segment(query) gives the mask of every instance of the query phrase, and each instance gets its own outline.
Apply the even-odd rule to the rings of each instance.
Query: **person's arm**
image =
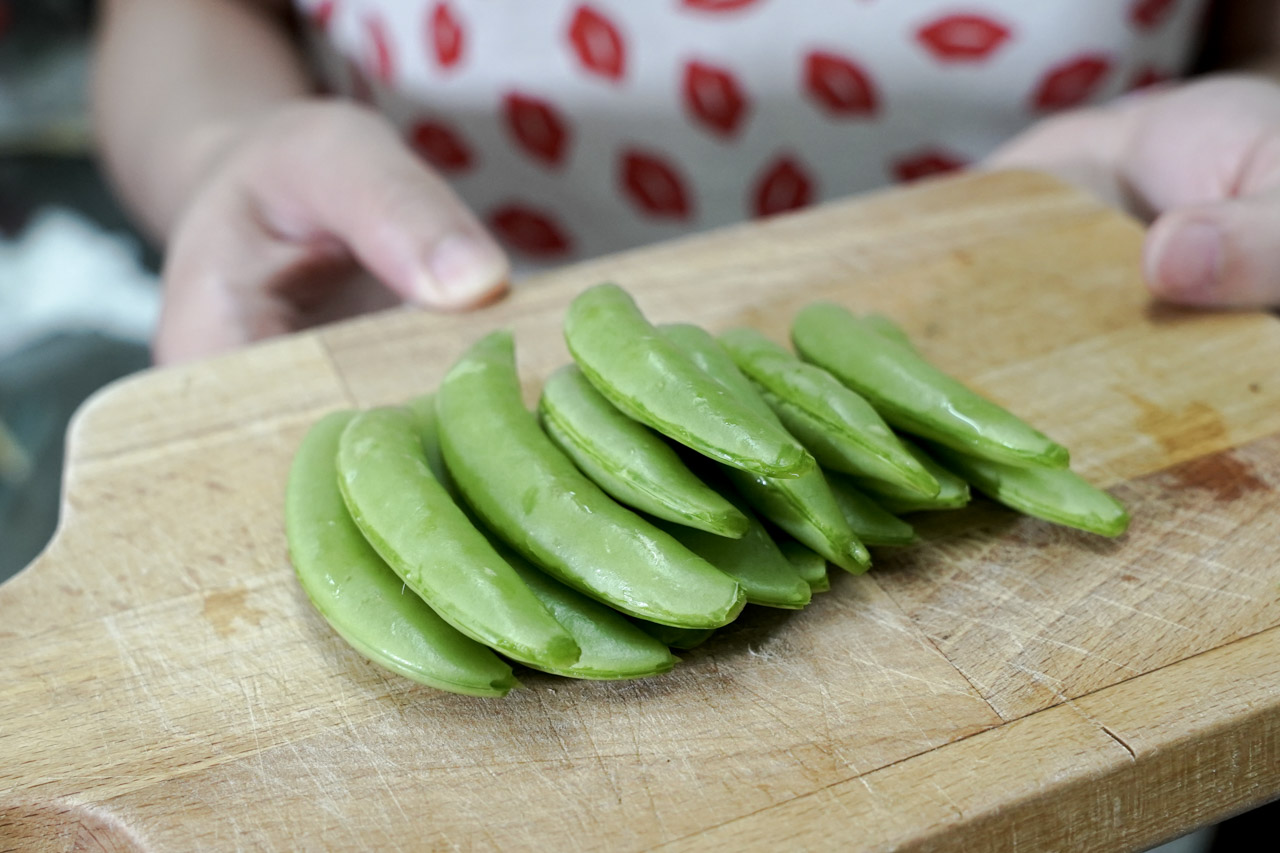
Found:
[[[102,11],[94,88],[95,120],[104,159],[122,197],[151,232],[166,245],[164,310],[154,346],[157,361],[176,361],[218,352],[263,337],[401,299],[448,310],[473,306],[501,292],[509,269],[500,248],[440,178],[411,153],[387,120],[362,106],[313,96],[300,54],[291,36],[285,4],[250,0],[107,0]],[[356,273],[361,267],[374,275],[381,288]]]

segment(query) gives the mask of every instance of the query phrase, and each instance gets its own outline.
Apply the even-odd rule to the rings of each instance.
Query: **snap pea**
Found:
[[[855,573],[864,572],[870,563],[869,554],[849,526],[820,470],[816,468],[796,478],[784,479],[760,477],[730,467],[723,470],[735,488],[757,512],[837,565]],[[694,363],[760,417],[782,426],[752,383],[737,367],[729,354],[702,328],[685,324],[661,327],[661,333],[683,350]]]
[[[489,649],[447,624],[413,591],[406,592],[404,583],[370,546],[352,520],[339,489],[335,461],[341,433],[355,413],[338,411],[319,420],[308,432],[295,455],[289,474],[285,511],[286,533],[290,557],[300,584],[321,616],[360,654],[391,671],[438,689],[474,696],[501,697],[518,685],[509,666]]]
[[[1005,409],[976,394],[923,359],[913,348],[890,336],[880,335],[839,305],[818,302],[799,311],[792,328],[793,343],[804,359],[824,368],[868,400],[888,423],[899,429],[970,454],[1015,465],[1065,468],[1069,460],[1068,451]]]
[[[496,551],[520,576],[534,594],[578,643],[582,653],[576,663],[560,667],[530,663],[534,668],[568,677],[603,680],[633,679],[669,671],[677,661],[664,645],[639,629],[619,613],[584,596],[544,574],[500,541],[490,535],[490,541]],[[419,432],[429,465],[438,479],[449,478],[448,488],[455,488],[443,460],[439,441],[438,424],[433,395],[426,395],[412,401],[408,407],[417,417]],[[457,502],[462,497],[451,492]],[[461,506],[465,513],[468,509],[463,502]]]
[[[798,438],[825,468],[893,481],[926,496],[936,494],[939,484],[901,445],[889,427],[868,402],[823,369],[804,362],[754,329],[740,328],[723,333],[718,340],[743,373],[765,391],[764,398],[787,429]]]
[[[967,482],[946,469],[914,443],[905,438],[900,437],[903,446],[926,468],[939,484],[939,492],[931,497],[925,497],[902,487],[896,483],[868,478],[853,478],[856,484],[888,512],[899,515],[918,511],[952,509],[966,506],[970,500],[970,490]]]
[[[828,473],[828,482],[837,502],[853,530],[865,544],[873,546],[900,546],[914,544],[918,539],[911,525],[882,508],[876,501],[856,488],[852,482],[839,474]]]
[[[638,627],[658,641],[669,647],[684,650],[692,649],[702,644],[714,634],[714,629],[697,629],[677,628],[650,622],[637,621]]]
[[[931,473],[928,481],[914,476],[914,484],[900,475],[901,469],[888,465],[884,461],[841,439],[801,409],[790,405],[762,388],[761,395],[778,416],[784,425],[808,449],[823,468],[853,476],[872,478],[894,485],[902,491],[928,499],[932,490],[940,488]]]
[[[467,502],[493,532],[533,563],[569,585],[632,616],[679,627],[710,628],[729,623],[745,602],[739,584],[607,496],[550,442],[522,402],[511,334],[496,331],[474,344],[448,372],[436,396],[440,439],[444,458]]]
[[[462,502],[461,496],[443,459],[438,440],[438,420],[435,409],[435,393],[429,393],[415,398],[405,405],[405,409],[412,415],[423,446],[427,464],[431,472],[453,500],[466,513],[466,507]]]
[[[363,412],[352,419],[341,434],[337,458],[338,483],[349,512],[366,539],[402,580],[443,618],[461,632],[521,662],[563,667],[577,660],[581,651],[575,642],[454,503],[430,471],[413,417],[403,409],[384,408]]]
[[[779,549],[805,581],[809,584],[812,594],[830,590],[830,580],[828,574],[828,563],[824,557],[794,539],[784,538],[777,540]]]
[[[867,314],[860,318],[865,327],[869,330],[884,337],[890,338],[910,347],[915,348],[909,337],[903,328],[888,316],[881,314]]]
[[[739,582],[748,603],[786,609],[799,609],[808,604],[811,594],[808,586],[781,553],[765,528],[744,506],[738,505],[749,525],[745,535],[737,539],[730,539],[703,531],[668,523],[659,525],[690,550]]]
[[[750,505],[768,520],[834,564],[854,574],[861,574],[870,567],[870,555],[850,526],[821,472],[816,471],[781,488],[775,481],[730,469],[727,474],[734,486]]]
[[[557,371],[546,381],[539,403],[540,420],[548,436],[593,481],[616,500],[661,519],[712,533],[719,537],[741,538],[749,526],[744,514],[698,478],[663,439],[643,425],[620,412],[593,387],[578,368],[571,364]]]
[[[709,332],[696,324],[660,324],[658,332],[681,351],[693,364],[729,391],[732,396],[751,409],[757,417],[767,420],[780,427],[780,422],[773,411],[762,400],[758,389],[737,366],[733,358]]]
[[[624,290],[610,283],[589,288],[574,299],[568,310],[564,328],[567,346],[588,380],[620,411],[678,442],[720,462],[760,475],[783,478],[798,476],[815,466],[811,455],[777,423],[763,419],[703,374],[681,351],[656,331]]]
[[[569,666],[557,667],[534,664],[534,668],[566,677],[597,680],[624,680],[650,676],[670,671],[678,661],[663,643],[638,627],[618,612],[577,592],[541,572],[518,555],[507,551],[504,556],[534,593],[574,638],[582,650],[580,658]]]
[[[1014,466],[968,456],[943,446],[931,446],[931,450],[940,460],[982,492],[998,502],[1029,515],[1055,523],[1110,537],[1120,536],[1127,529],[1130,518],[1123,505],[1108,493],[1097,488],[1070,470]]]

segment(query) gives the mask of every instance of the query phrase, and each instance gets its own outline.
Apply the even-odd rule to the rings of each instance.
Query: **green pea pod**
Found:
[[[830,590],[830,580],[828,574],[828,563],[824,557],[794,539],[785,538],[778,540],[779,549],[805,581],[809,584],[812,594]]]
[[[428,466],[432,473],[456,504],[466,513],[466,508],[451,475],[444,462],[438,439],[438,420],[435,408],[435,394],[428,393],[412,400],[403,407],[412,415],[421,439]]]
[[[499,541],[490,539],[496,551],[522,578],[533,593],[573,637],[581,649],[581,655],[576,663],[561,668],[533,663],[534,668],[568,677],[607,680],[633,679],[669,671],[677,661],[665,646],[637,628],[619,613],[584,596],[544,574]],[[439,479],[449,478],[448,489],[453,487],[440,447],[434,395],[426,395],[411,402],[408,407],[417,416],[419,432],[429,465]]]
[[[865,544],[873,546],[902,546],[916,543],[918,539],[911,525],[885,510],[873,499],[859,490],[850,480],[838,474],[828,474],[828,481],[837,502],[853,530]]]
[[[566,677],[597,680],[625,680],[657,675],[671,670],[678,661],[664,644],[647,633],[616,611],[575,591],[546,575],[517,555],[508,551],[504,556],[541,601],[574,638],[582,650],[580,659],[567,667],[533,666],[538,669]]]
[[[914,476],[909,480],[901,476],[901,469],[887,464],[882,460],[841,439],[832,433],[822,424],[797,407],[790,405],[761,387],[761,395],[778,416],[784,425],[808,449],[823,468],[850,475],[877,479],[895,485],[904,492],[926,498],[939,486],[931,474],[929,481]]]
[[[793,344],[804,359],[824,368],[868,400],[890,425],[966,453],[1014,465],[1065,468],[1070,460],[1067,450],[1006,410],[976,394],[923,359],[911,346],[876,332],[839,305],[818,302],[799,311],[792,328]]]
[[[732,329],[720,336],[719,341],[745,375],[766,391],[764,398],[787,429],[807,447],[821,465],[839,471],[895,481],[923,495],[937,494],[937,481],[902,447],[896,436],[868,402],[823,369],[801,361],[785,349],[753,329]]]
[[[734,487],[759,514],[846,570],[860,574],[871,564],[869,554],[849,526],[820,470],[816,468],[796,478],[786,479],[759,477],[728,467],[725,472]],[[749,379],[738,369],[732,358],[708,333],[696,326],[678,324],[662,327],[661,333],[682,349],[695,364],[763,419],[778,420]]]
[[[880,335],[897,341],[902,344],[915,348],[905,330],[893,320],[884,314],[868,314],[861,317],[861,321],[868,330]]]
[[[1070,470],[1014,466],[968,456],[943,446],[931,446],[931,450],[946,465],[994,500],[1023,513],[1058,524],[1110,537],[1120,536],[1127,529],[1130,518],[1123,505],[1108,493],[1097,488]]]
[[[895,515],[919,511],[954,509],[967,505],[970,500],[970,490],[967,482],[946,469],[914,443],[900,436],[901,443],[931,474],[939,484],[939,492],[931,497],[925,497],[902,487],[897,483],[867,478],[853,478],[856,485],[870,496],[885,510]]]
[[[853,482],[885,511],[898,515],[925,510],[954,510],[969,503],[969,484],[937,463],[916,444],[900,436],[896,438],[938,484],[938,492],[927,497],[901,483],[895,478],[884,478],[873,473],[865,476],[858,471],[839,470],[850,475]],[[860,318],[868,328],[883,337],[891,338],[905,346],[914,347],[904,329],[884,314],[869,314]],[[802,443],[809,447],[804,435],[791,430]],[[814,456],[822,465],[822,458],[814,451]]]
[[[658,332],[675,346],[701,370],[729,391],[730,395],[752,410],[753,414],[759,418],[767,420],[781,427],[781,423],[774,412],[762,399],[758,388],[738,367],[732,357],[711,334],[701,327],[691,324],[665,324],[658,327]]]
[[[609,498],[551,443],[522,402],[510,332],[494,332],[473,345],[450,370],[436,396],[440,439],[444,458],[467,502],[488,527],[520,554],[565,583],[620,610],[643,619],[681,627],[712,628],[727,624],[743,609],[744,595],[736,582],[684,548],[678,542]]]
[[[406,410],[386,408],[364,412],[354,417],[341,434],[337,458],[338,482],[349,512],[366,539],[410,589],[419,594],[440,616],[464,634],[512,658],[532,665],[565,666],[577,660],[581,649],[463,513],[431,473],[414,419]]]
[[[760,417],[700,371],[687,356],[656,331],[624,290],[611,283],[589,288],[572,301],[565,320],[565,337],[569,350],[589,381],[620,411],[691,449],[731,466],[763,476],[796,477],[815,466],[811,455],[778,424]]]
[[[692,649],[702,644],[714,634],[714,629],[695,629],[677,628],[650,622],[636,621],[638,627],[658,641],[669,647],[684,650]]]
[[[339,490],[335,461],[341,433],[355,414],[338,411],[323,418],[307,432],[294,458],[289,475],[285,511],[286,531],[290,557],[301,585],[318,612],[355,650],[373,662],[413,680],[442,690],[474,696],[501,697],[518,685],[509,666],[487,648],[456,630],[441,618],[416,593],[406,592],[404,583],[376,553],[353,522]]]
[[[739,538],[749,529],[746,516],[694,474],[664,440],[643,425],[621,413],[596,390],[575,365],[567,365],[547,379],[539,404],[539,417],[548,436],[593,481],[616,500],[658,518],[712,533],[719,537]]]
[[[737,539],[729,539],[699,530],[667,523],[659,523],[663,528],[693,552],[738,581],[744,592],[748,603],[786,609],[800,609],[809,603],[811,595],[808,585],[797,573],[781,553],[765,528],[744,506],[738,506],[750,523],[745,535]]]
[[[850,526],[821,472],[814,472],[797,481],[791,481],[780,487],[779,482],[729,469],[727,473],[735,488],[760,515],[836,565],[854,574],[861,574],[870,567],[870,555]]]

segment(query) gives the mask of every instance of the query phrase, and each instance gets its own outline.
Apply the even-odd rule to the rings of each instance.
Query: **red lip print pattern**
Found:
[[[1157,27],[1168,17],[1176,4],[1176,0],[1133,0],[1129,12],[1130,19],[1138,28],[1151,29]]]
[[[461,59],[465,43],[465,34],[461,22],[448,3],[440,2],[435,5],[428,22],[428,40],[437,63],[443,68],[451,68],[457,65]]]
[[[764,217],[805,207],[813,202],[814,181],[798,162],[789,156],[784,155],[776,159],[763,173],[752,192],[751,213],[756,217]]]
[[[607,18],[589,6],[583,5],[578,7],[569,28],[569,37],[580,62],[588,71],[615,81],[622,78],[625,70],[626,48],[618,28]]]
[[[660,156],[640,151],[633,150],[623,152],[621,164],[621,181],[624,194],[641,210],[651,216],[676,219],[687,219],[691,212],[690,198],[684,181],[674,166]]]
[[[831,115],[843,117],[871,116],[877,112],[879,105],[876,89],[871,79],[865,71],[850,59],[823,51],[813,51],[805,59],[804,84],[810,96]]]
[[[988,58],[1010,38],[1010,30],[993,19],[978,15],[956,14],[941,18],[921,28],[917,33],[917,38],[938,61],[945,62],[981,61]]]
[[[1137,90],[1157,85],[1168,81],[1172,79],[1172,75],[1161,71],[1153,67],[1147,66],[1140,70],[1131,80],[1129,86],[1129,90]]]
[[[366,66],[370,77],[385,85],[391,83],[394,76],[394,68],[389,35],[382,18],[375,16],[365,18],[365,26],[367,41]]]
[[[691,60],[686,66],[683,84],[683,93],[687,109],[698,121],[717,134],[726,137],[735,136],[740,129],[748,111],[748,101],[736,79],[727,70]]]
[[[695,10],[714,13],[735,11],[752,5],[758,0],[683,0],[684,6]]]
[[[539,258],[551,258],[565,254],[571,249],[571,240],[560,224],[547,214],[520,204],[511,204],[495,209],[491,214],[488,221],[490,229],[509,246],[529,256]]]
[[[892,173],[899,182],[910,182],[931,176],[959,170],[968,165],[964,159],[940,149],[930,149],[913,153],[896,160],[891,167]]]
[[[1032,97],[1033,107],[1038,110],[1055,110],[1077,106],[1085,102],[1101,88],[1113,65],[1107,57],[1096,55],[1084,55],[1050,69],[1041,80]]]
[[[508,128],[521,148],[533,158],[553,168],[562,164],[567,152],[569,132],[565,121],[548,102],[517,93],[509,93],[504,100],[504,117]]]
[[[322,32],[327,31],[329,25],[335,10],[335,4],[334,0],[324,0],[315,6],[310,15],[310,20],[313,26]]]
[[[421,121],[412,128],[410,136],[413,147],[438,171],[454,173],[466,170],[472,166],[474,158],[471,150],[458,133],[447,125],[438,121]]]

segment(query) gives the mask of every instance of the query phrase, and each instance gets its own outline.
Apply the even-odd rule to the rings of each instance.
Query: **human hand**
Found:
[[[1169,301],[1198,306],[1280,306],[1280,86],[1258,77],[1223,76],[1127,96],[1109,105],[1070,112],[1038,124],[994,153],[986,165],[996,168],[1026,167],[1050,171],[1082,184],[1152,222],[1144,244],[1144,274],[1151,293]]]
[[[153,351],[157,363],[171,363],[206,356],[274,335],[404,301],[440,310],[462,310],[499,297],[505,289],[510,266],[501,249],[446,184],[408,149],[388,122],[367,109],[343,102],[309,101],[282,108],[232,132],[210,164],[172,234],[163,271],[165,300]]]

